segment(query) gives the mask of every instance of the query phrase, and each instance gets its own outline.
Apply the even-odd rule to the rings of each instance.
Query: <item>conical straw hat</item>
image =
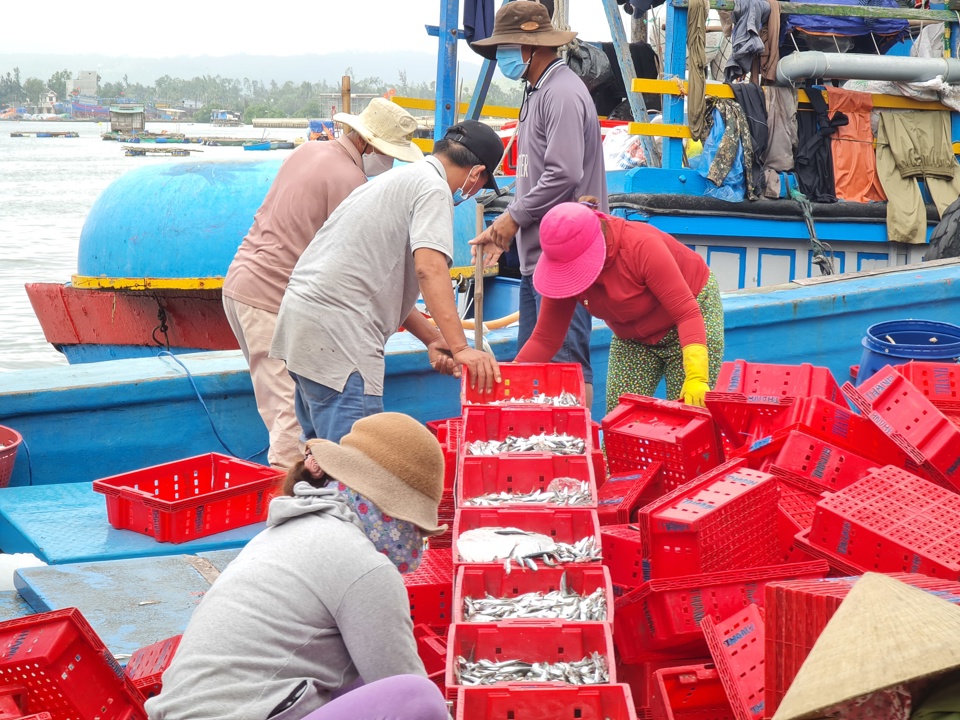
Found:
[[[822,717],[822,711],[838,704],[887,687],[936,674],[960,666],[960,608],[931,594],[881,574],[867,573],[857,581],[823,631],[803,664],[772,720],[801,720]]]

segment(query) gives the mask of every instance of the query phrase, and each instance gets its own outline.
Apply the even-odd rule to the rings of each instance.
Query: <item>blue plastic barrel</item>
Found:
[[[960,358],[960,327],[941,322],[906,319],[878,323],[869,327],[862,341],[863,351],[857,376],[857,385],[861,384],[886,365],[899,365],[912,361],[953,362]]]

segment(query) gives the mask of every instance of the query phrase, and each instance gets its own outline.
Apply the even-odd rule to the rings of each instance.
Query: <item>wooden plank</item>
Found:
[[[77,606],[110,650],[123,663],[137,649],[183,632],[193,611],[211,585],[189,561],[193,556],[182,553],[158,558],[144,558],[43,567],[25,568],[17,571],[14,578],[15,587],[34,611],[40,612]],[[222,572],[238,551],[229,554],[205,553],[199,555]]]
[[[628,126],[628,132],[635,135],[648,136],[658,136],[670,138],[691,138],[691,133],[689,127],[684,125],[676,125],[657,123],[630,123]]]
[[[870,93],[875,108],[888,109],[902,109],[948,111],[949,108],[936,101],[922,101],[900,96],[896,96],[876,93]],[[674,96],[688,93],[688,82],[681,83],[676,80],[659,80],[638,78],[633,81],[631,90],[638,93],[652,93]],[[726,84],[708,82],[706,86],[706,95],[711,97],[734,98],[732,88]],[[797,93],[798,103],[809,103],[809,98],[804,90],[798,88]]]
[[[434,111],[436,106],[435,100],[395,96],[392,99],[393,102],[407,109],[430,111]],[[480,116],[496,117],[510,119],[517,119],[519,116],[519,108],[503,106],[483,105]],[[459,111],[461,115],[465,115],[469,109],[469,103],[459,103]]]
[[[950,10],[918,10],[906,8],[884,8],[863,6],[837,5],[823,5],[804,3],[780,2],[781,14],[790,15],[814,15],[836,17],[859,17],[922,20],[928,22],[957,22],[956,12]],[[733,11],[735,7],[735,0],[711,0],[710,5],[711,9]],[[677,8],[688,8],[688,0],[672,0],[670,6]]]

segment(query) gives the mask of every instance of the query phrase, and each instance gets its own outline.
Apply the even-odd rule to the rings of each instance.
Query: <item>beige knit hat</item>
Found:
[[[826,709],[885,688],[934,675],[960,666],[960,607],[934,595],[881,574],[866,573],[854,585],[817,640],[774,715],[772,720],[797,720],[821,718]]]
[[[412,115],[398,105],[383,98],[374,98],[359,115],[340,113],[334,114],[332,119],[350,127],[379,152],[405,162],[414,162],[423,158],[423,153],[411,140],[417,128],[417,121]]]
[[[438,526],[438,507],[443,493],[444,459],[439,442],[427,428],[409,416],[401,413],[383,412],[363,418],[355,422],[350,432],[341,439],[340,444],[321,439],[308,440],[307,447],[325,473],[367,498],[386,514],[416,524],[426,535],[436,535],[447,531],[447,525]]]

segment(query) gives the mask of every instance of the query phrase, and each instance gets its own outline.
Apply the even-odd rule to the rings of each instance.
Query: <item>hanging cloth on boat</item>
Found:
[[[691,136],[694,141],[701,141],[706,137],[708,130],[707,124],[705,87],[706,81],[706,51],[705,46],[706,24],[709,11],[709,0],[689,0],[687,17],[688,51],[688,65],[687,122],[691,132]]]
[[[732,52],[724,70],[725,82],[731,82],[747,75],[750,71],[755,57],[761,54],[764,49],[763,42],[760,37],[760,32],[770,13],[770,5],[768,0],[735,0],[735,8],[733,12]]]
[[[872,96],[868,93],[858,92],[827,86],[828,107],[835,113],[842,112],[847,118],[849,123],[838,127],[831,143],[831,149],[835,181],[835,194],[839,200],[858,202],[882,201],[886,199],[878,177],[871,124]]]
[[[778,0],[769,0],[770,13],[760,34],[764,47],[760,57],[760,76],[771,83],[776,83],[776,73],[777,65],[780,59],[781,15],[780,4]]]
[[[468,43],[488,38],[492,35],[495,16],[494,0],[463,0],[463,25],[465,37]]]
[[[781,194],[781,184],[780,173],[792,171],[798,143],[797,128],[797,102],[796,89],[789,87],[767,86],[763,88],[766,96],[769,134],[764,169],[765,185],[764,196],[768,198],[778,198]]]
[[[801,191],[813,202],[836,203],[835,184],[830,139],[838,127],[847,123],[847,117],[842,113],[834,113],[832,118],[828,115],[827,106],[821,91],[808,84],[805,89],[815,112],[799,112],[797,116],[798,138],[798,151],[795,160],[795,170]]]
[[[736,101],[730,99],[710,97],[707,101],[708,111],[716,109],[724,123],[724,131],[706,177],[717,186],[721,186],[737,160],[738,152],[742,147],[745,181],[745,197],[749,200],[758,200],[759,196],[750,170],[753,166],[753,149],[748,122],[744,111]]]
[[[764,194],[765,189],[764,164],[768,148],[769,131],[764,92],[760,86],[752,83],[735,83],[730,85],[732,89],[736,100],[742,109],[747,120],[749,130],[753,161],[751,167],[746,167],[746,172],[752,173],[753,186],[758,197]]]
[[[960,171],[952,149],[949,112],[923,111],[880,112],[877,135],[876,158],[877,169],[881,184],[889,200],[887,206],[887,232],[889,241],[919,244],[925,243],[927,238],[927,223],[925,207],[917,181],[923,179],[941,217],[950,204],[960,196]]]

